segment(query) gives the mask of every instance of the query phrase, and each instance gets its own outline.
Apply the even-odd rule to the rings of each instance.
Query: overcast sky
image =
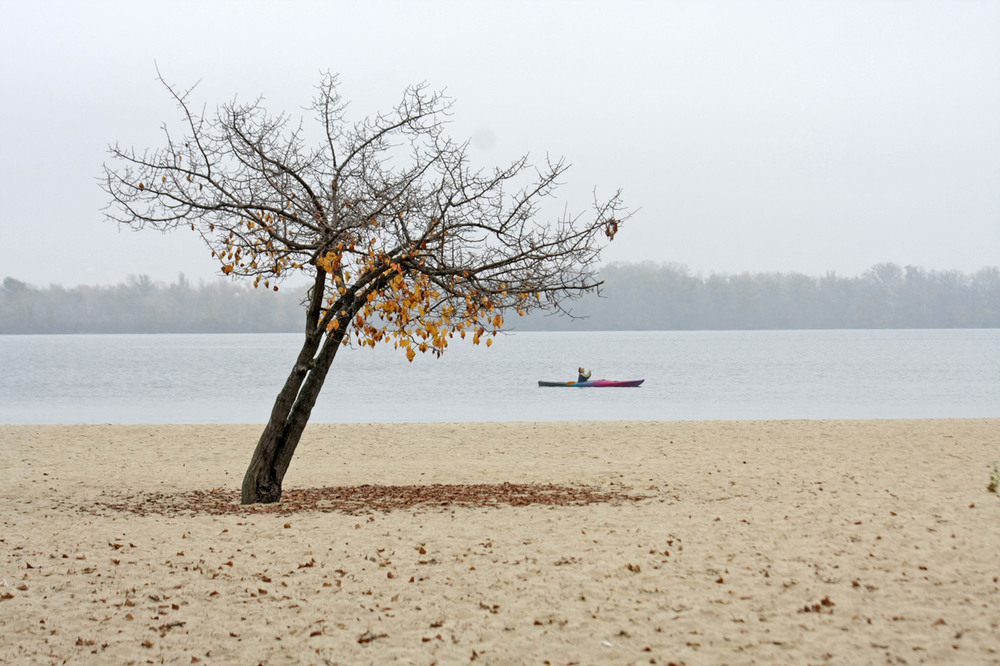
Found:
[[[1000,1],[785,1],[411,2],[78,2],[0,0],[0,275],[42,286],[111,283],[136,273],[171,282],[182,272],[192,279],[212,279],[219,267],[193,233],[123,232],[102,217],[106,198],[97,181],[110,143],[154,148],[162,143],[161,123],[178,127],[178,112],[156,78],[155,66],[181,88],[199,82],[193,100],[210,108],[233,97],[264,96],[270,109],[303,113],[323,70],[339,72],[352,120],[394,104],[407,84],[423,81],[455,98],[454,138],[473,138],[473,157],[485,167],[528,152],[532,157],[565,156],[572,166],[561,194],[572,210],[587,207],[594,187],[602,195],[623,187],[626,202],[640,210],[609,247],[604,260],[677,262],[697,273],[759,271],[858,274],[879,261],[967,271],[1000,264]]]

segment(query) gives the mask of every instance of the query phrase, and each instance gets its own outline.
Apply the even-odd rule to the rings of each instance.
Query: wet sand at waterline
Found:
[[[261,426],[0,426],[0,663],[457,663],[518,664],[915,663],[1000,664],[1000,498],[986,490],[993,464],[1000,461],[1000,419],[957,420],[418,424],[312,425],[307,429],[285,481],[285,500],[277,506],[247,509],[237,506],[237,489]]]

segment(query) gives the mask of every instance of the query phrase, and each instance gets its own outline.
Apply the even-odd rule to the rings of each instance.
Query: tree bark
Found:
[[[281,500],[282,482],[332,363],[341,344],[343,333],[328,337],[320,336],[324,341],[318,355],[312,358],[318,344],[308,339],[304,344],[294,368],[277,398],[268,423],[259,440],[242,484],[241,504],[277,503]]]
[[[292,370],[276,399],[268,422],[258,442],[243,480],[241,495],[241,504],[280,502],[283,479],[322,387],[330,367],[342,342],[347,327],[341,328],[328,337],[322,324],[320,315],[324,291],[325,271],[318,271],[306,316],[305,339]]]

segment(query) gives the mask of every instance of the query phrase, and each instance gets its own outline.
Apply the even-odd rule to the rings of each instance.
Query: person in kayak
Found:
[[[591,376],[591,372],[585,370],[582,366],[578,368],[578,378],[577,383],[584,382],[589,380]]]

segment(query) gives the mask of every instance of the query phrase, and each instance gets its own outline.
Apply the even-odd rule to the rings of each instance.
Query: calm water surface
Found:
[[[499,337],[491,349],[456,343],[439,359],[420,354],[412,364],[391,347],[341,350],[311,419],[315,422],[383,422],[768,419],[974,417],[1000,417],[1000,329],[976,330],[518,333]],[[0,423],[260,423],[266,421],[273,400],[301,345],[298,334],[265,335],[120,335],[0,336]],[[647,380],[637,389],[538,388],[537,380],[572,381],[580,364],[592,369],[594,378]]]

